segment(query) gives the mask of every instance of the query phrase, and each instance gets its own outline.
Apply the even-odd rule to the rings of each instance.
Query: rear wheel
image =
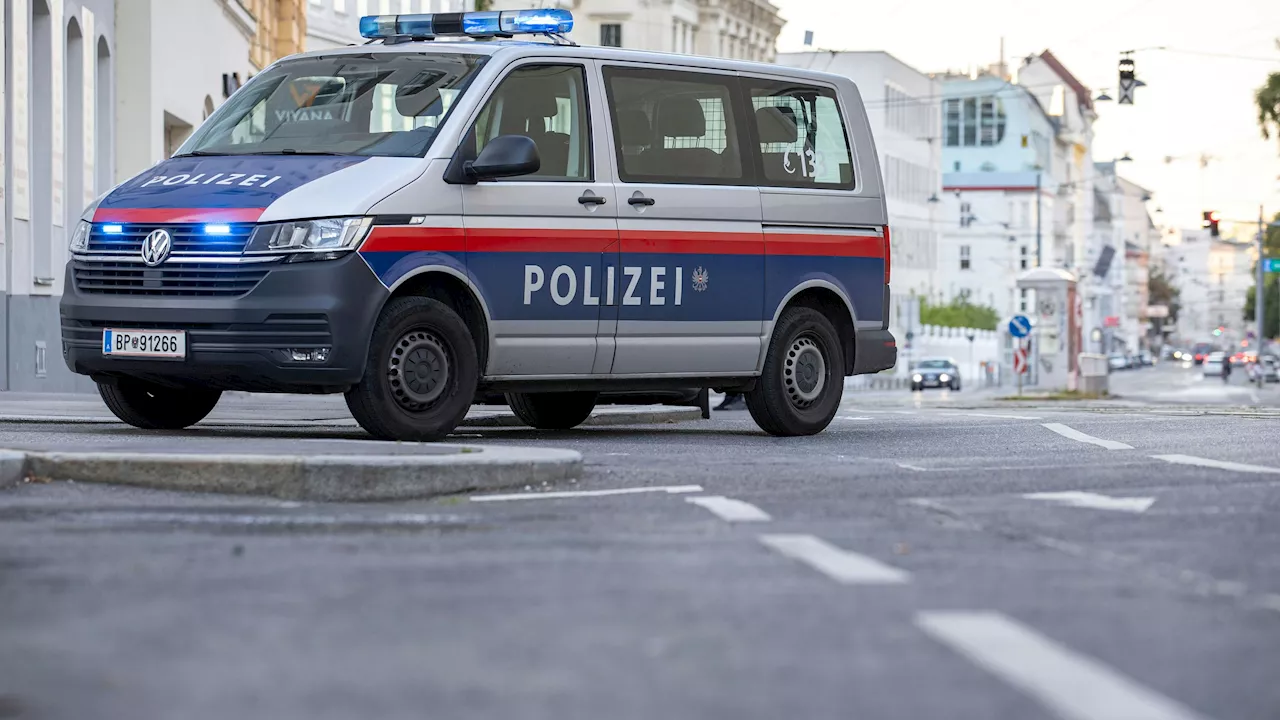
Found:
[[[837,412],[843,391],[843,370],[845,366],[842,347],[837,331],[828,318],[818,311],[808,307],[792,307],[782,313],[771,338],[762,374],[754,389],[746,394],[747,406],[754,420],[766,432],[779,436],[795,436],[816,434],[827,427]]]
[[[517,417],[526,424],[537,429],[559,430],[570,429],[584,422],[595,408],[598,392],[545,392],[543,393],[510,393],[506,395],[508,404]]]
[[[101,398],[114,415],[124,422],[138,428],[151,430],[178,429],[186,428],[205,418],[212,410],[220,399],[221,391],[215,390],[184,389],[170,388],[135,379],[121,378],[97,383]]]
[[[412,441],[434,441],[444,438],[463,420],[475,396],[479,377],[476,349],[468,326],[450,307],[434,299],[413,296],[394,299],[384,308],[377,321],[371,340],[364,376],[345,396],[348,407],[359,424],[370,434],[382,439]]]

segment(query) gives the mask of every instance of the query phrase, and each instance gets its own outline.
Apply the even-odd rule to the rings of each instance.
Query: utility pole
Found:
[[[1263,205],[1260,204],[1258,225],[1255,303],[1256,335],[1254,348],[1259,368],[1262,368],[1263,355],[1262,351],[1265,346],[1264,324],[1265,316],[1265,267],[1266,262],[1265,253],[1265,232],[1267,227]],[[1266,380],[1260,379],[1260,385]]]

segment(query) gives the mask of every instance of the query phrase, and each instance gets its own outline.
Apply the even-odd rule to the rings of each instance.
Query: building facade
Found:
[[[304,29],[306,50],[320,50],[362,43],[366,40],[359,35],[358,19],[366,15],[452,12],[475,10],[475,0],[305,0],[306,25]],[[532,3],[525,3],[522,7],[534,7]]]
[[[620,47],[632,49],[690,54],[766,62],[774,62],[776,41],[784,23],[776,8],[767,0],[666,0],[659,2],[648,0],[544,0],[535,6],[570,9],[574,15],[574,28],[568,37],[579,44]],[[527,8],[532,6],[527,0],[490,0],[488,6],[494,10]]]
[[[896,337],[904,337],[918,325],[918,299],[935,297],[941,278],[937,272],[938,230],[940,224],[941,156],[938,125],[941,111],[939,82],[885,52],[809,52],[779,54],[778,64],[835,73],[852,79],[862,96],[876,144],[884,182],[891,237],[891,277],[890,324]],[[903,354],[909,356],[912,348],[903,342]]]
[[[302,50],[304,0],[14,0],[5,2],[0,21],[4,43],[0,89],[4,112],[0,116],[0,175],[4,176],[0,199],[0,239],[4,306],[0,318],[0,389],[32,391],[91,391],[92,382],[69,372],[62,361],[58,303],[64,288],[67,241],[84,208],[97,196],[171,155],[205,118],[255,72],[280,55]]]
[[[1176,339],[1184,344],[1199,342],[1217,342],[1225,349],[1238,346],[1252,328],[1252,322],[1242,319],[1246,294],[1255,282],[1252,271],[1256,257],[1256,247],[1251,243],[1237,243],[1211,237],[1208,230],[1196,228],[1181,231],[1179,242],[1164,246],[1164,267],[1179,290],[1181,309],[1177,323]],[[1218,327],[1223,329],[1221,335],[1214,335]]]

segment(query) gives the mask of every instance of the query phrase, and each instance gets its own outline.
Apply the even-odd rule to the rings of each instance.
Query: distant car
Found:
[[[1127,359],[1123,354],[1117,353],[1113,353],[1108,356],[1108,365],[1110,370],[1121,370],[1126,369],[1129,367]]]
[[[1214,346],[1210,343],[1197,343],[1193,349],[1193,358],[1196,365],[1200,365],[1214,350]]]
[[[1224,367],[1229,360],[1223,352],[1212,352],[1205,357],[1202,362],[1202,367],[1203,373],[1206,377],[1213,376],[1222,376],[1224,372]]]
[[[915,367],[913,372],[911,388],[912,392],[922,390],[926,388],[948,388],[955,391],[961,391],[961,379],[958,366],[954,360],[947,358],[922,359]]]
[[[1264,355],[1262,358],[1262,366],[1263,378],[1265,382],[1270,383],[1280,382],[1280,359],[1270,355]]]
[[[1138,356],[1140,364],[1143,366],[1154,366],[1154,357],[1149,351],[1142,351]]]

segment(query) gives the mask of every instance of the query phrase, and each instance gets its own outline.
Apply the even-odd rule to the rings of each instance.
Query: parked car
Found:
[[[1262,366],[1263,378],[1265,382],[1270,383],[1280,382],[1280,358],[1270,355],[1264,355],[1262,358]]]
[[[957,363],[949,358],[922,359],[915,367],[911,387],[912,391],[918,391],[928,388],[948,388],[955,391],[961,391],[961,379]]]
[[[1117,353],[1113,353],[1108,356],[1108,366],[1110,370],[1123,370],[1129,367],[1127,359],[1123,354]]]
[[[1224,372],[1224,367],[1229,361],[1224,352],[1212,352],[1207,355],[1201,363],[1204,376],[1208,377],[1213,376],[1222,376]]]
[[[1153,366],[1155,361],[1154,356],[1148,351],[1143,351],[1138,354],[1139,361],[1141,366]]]

